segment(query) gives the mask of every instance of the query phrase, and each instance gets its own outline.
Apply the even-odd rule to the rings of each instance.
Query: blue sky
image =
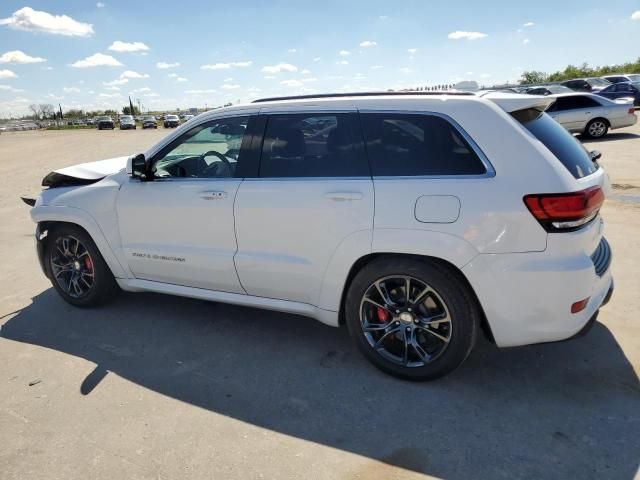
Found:
[[[611,64],[635,59],[640,53],[640,1],[537,1],[530,4],[510,1],[334,1],[207,1],[85,0],[20,2],[3,0],[0,6],[0,116],[26,113],[29,103],[61,103],[64,108],[119,109],[126,104],[128,94],[152,110],[212,106],[272,95],[414,87],[473,79],[485,84],[517,80],[522,70],[556,70],[570,63]]]

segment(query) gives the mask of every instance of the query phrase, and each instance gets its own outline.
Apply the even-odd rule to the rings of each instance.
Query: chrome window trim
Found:
[[[492,178],[496,176],[496,171],[488,158],[470,135],[450,116],[439,112],[427,111],[387,109],[358,109],[358,113],[389,114],[418,115],[433,116],[439,117],[450,123],[467,142],[483,164],[485,168],[486,172],[482,174],[448,175],[391,176],[372,176],[373,179],[464,179],[469,179]]]

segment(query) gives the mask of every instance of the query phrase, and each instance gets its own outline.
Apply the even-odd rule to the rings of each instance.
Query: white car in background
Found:
[[[27,199],[36,228],[37,250],[42,268],[61,297],[73,306],[88,307],[104,302],[120,289],[132,292],[148,291],[307,315],[335,328],[345,322],[357,347],[377,368],[404,378],[433,379],[456,369],[472,351],[481,327],[499,347],[563,340],[587,331],[612,293],[611,254],[599,212],[609,185],[605,172],[574,137],[543,112],[554,99],[530,95],[396,92],[268,99],[205,113],[187,122],[144,153],[65,168],[49,173],[42,182],[47,187],[37,199]]]
[[[631,126],[638,122],[633,103],[633,99],[621,101],[613,101],[600,96],[588,93],[569,93],[565,94],[553,95],[546,96],[556,101],[545,111],[569,131],[573,133],[579,133],[591,138],[603,138],[610,130]]]

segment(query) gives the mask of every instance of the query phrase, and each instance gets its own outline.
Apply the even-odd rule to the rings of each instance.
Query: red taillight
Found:
[[[631,107],[628,111],[629,114],[635,114],[635,108],[633,107]]]
[[[536,194],[526,195],[523,200],[527,207],[538,221],[549,231],[565,231],[578,228],[587,223],[596,216],[604,201],[604,195],[600,187],[595,186],[578,192],[553,194]]]

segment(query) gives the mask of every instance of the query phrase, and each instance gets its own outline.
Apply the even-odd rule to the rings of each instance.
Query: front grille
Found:
[[[591,256],[591,258],[595,268],[596,274],[601,277],[608,269],[611,263],[612,258],[612,254],[611,249],[606,239],[603,236],[598,246],[594,252]]]

